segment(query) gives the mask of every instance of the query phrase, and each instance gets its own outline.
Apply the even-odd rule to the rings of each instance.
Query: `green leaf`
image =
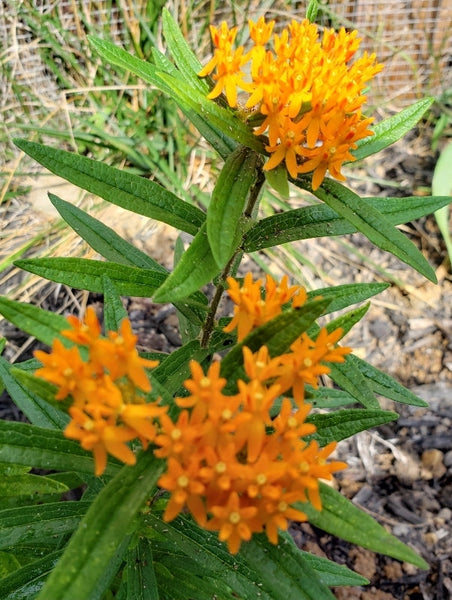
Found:
[[[118,66],[134,74],[172,97],[173,89],[164,81],[156,67],[150,63],[133,56],[124,50],[107,41],[88,36],[90,43],[99,54],[111,64]],[[237,146],[229,132],[224,133],[225,127],[221,128],[214,124],[212,120],[204,117],[199,105],[188,97],[188,102],[180,104],[181,110],[218,153],[224,158]],[[231,126],[231,120],[235,126],[237,121],[229,111],[222,109],[219,115]],[[170,71],[176,80],[177,76],[174,68]],[[200,96],[206,101],[205,95]],[[182,82],[182,75],[178,80]],[[157,54],[154,49],[153,56]],[[167,73],[169,69],[164,69]]]
[[[306,401],[308,402],[317,408],[335,408],[345,406],[356,403],[356,399],[345,391],[339,389],[328,387],[320,387],[316,389],[308,385],[305,387],[306,397]]]
[[[43,558],[32,562],[20,568],[1,580],[0,593],[0,600],[31,600],[36,598],[36,594],[41,588],[45,579],[54,567],[61,555],[61,551],[59,550],[49,554]]]
[[[70,404],[70,399],[60,400],[56,400],[55,397],[57,391],[57,387],[41,378],[34,375],[34,371],[42,365],[37,361],[36,369],[29,370],[28,365],[20,364],[11,366],[10,371],[11,375],[28,396],[32,398],[44,417],[50,421],[46,424],[44,420],[37,422],[35,417],[29,419],[33,424],[42,427],[50,427],[54,429],[63,429],[69,421],[67,411]]]
[[[320,446],[324,446],[333,441],[340,441],[349,437],[359,432],[394,420],[398,418],[398,414],[390,411],[362,409],[344,409],[326,414],[314,414],[308,417],[307,421],[314,424],[318,430],[311,437],[317,440]]]
[[[61,331],[68,328],[68,323],[65,317],[58,314],[47,311],[27,303],[23,303],[8,299],[4,297],[0,297],[0,313],[9,321],[23,331],[31,336],[35,337],[42,342],[50,346],[55,338],[59,338],[65,345],[69,345],[68,341],[60,335]]]
[[[23,423],[0,420],[0,461],[15,464],[30,465],[34,467],[52,470],[74,471],[91,475],[94,471],[94,462],[91,454],[81,448],[78,442],[66,439],[61,431],[46,429]],[[120,465],[110,460],[104,476],[108,477],[118,472]]]
[[[328,307],[328,314],[346,308],[351,305],[366,300],[371,297],[378,294],[389,287],[389,283],[354,283],[352,284],[346,284],[324,288],[320,288],[310,291],[307,295],[309,300],[320,298],[330,300]]]
[[[49,198],[61,216],[72,229],[81,237],[97,252],[102,256],[109,261],[131,266],[160,271],[166,273],[166,269],[146,254],[122,238],[110,228],[100,221],[89,215],[77,207],[65,201],[53,194],[49,193]]]
[[[14,555],[8,552],[0,552],[0,580],[20,568],[20,563]]]
[[[0,511],[0,548],[6,548],[29,543],[37,546],[41,543],[58,545],[62,536],[68,533],[72,533],[91,504],[83,501],[67,501],[65,502],[55,502],[38,505],[22,506]]]
[[[318,0],[309,0],[309,3],[306,10],[306,19],[307,19],[312,22],[315,22],[318,13],[319,7],[319,5]]]
[[[166,389],[171,396],[177,393],[181,386],[184,380],[190,377],[189,361],[194,360],[200,362],[208,356],[212,354],[212,348],[201,348],[198,340],[193,340],[174,351],[163,360],[152,372],[152,377],[158,380]]]
[[[67,486],[61,483],[40,475],[27,474],[23,475],[13,475],[3,478],[0,482],[0,499],[26,496],[38,500],[37,495],[46,494],[61,494],[69,490]]]
[[[400,403],[423,407],[428,407],[428,403],[424,401],[387,374],[379,370],[365,361],[354,355],[349,355],[348,358],[359,370],[363,375],[374,392],[375,393]]]
[[[257,178],[257,167],[261,159],[255,152],[244,146],[239,146],[227,159],[214,188],[207,214],[207,235],[212,254],[219,268],[224,267],[241,241],[240,231],[238,227],[250,190]]]
[[[198,73],[202,70],[202,65],[185,40],[180,29],[168,10],[164,7],[162,13],[163,34],[171,54],[174,59],[177,66],[186,81],[205,95],[209,92],[209,87],[206,80],[199,78]]]
[[[210,281],[218,274],[219,268],[213,256],[209,243],[207,235],[206,225],[203,224],[171,274],[152,296],[154,301],[159,303],[172,302],[184,299]]]
[[[263,143],[242,120],[237,117],[231,110],[223,108],[189,85],[182,81],[176,78],[160,72],[159,76],[167,86],[170,91],[171,96],[183,110],[191,109],[196,111],[198,115],[201,115],[224,134],[232,138],[237,142],[254,150],[259,153],[265,152]]]
[[[159,596],[156,576],[154,570],[151,543],[145,538],[140,538],[136,546],[132,549],[128,551],[126,564],[127,574],[127,600],[159,600]]]
[[[309,522],[315,526],[338,537],[371,550],[412,564],[422,569],[428,569],[428,565],[417,553],[390,534],[370,516],[355,506],[338,492],[324,483],[319,482],[322,505],[322,510],[318,511],[309,503],[298,503],[296,507],[307,514]]]
[[[359,160],[376,153],[384,148],[389,146],[401,138],[415,126],[435,100],[434,98],[425,98],[406,108],[397,114],[375,125],[373,129],[375,135],[362,139],[357,142],[357,149],[353,150],[352,154]]]
[[[302,600],[334,600],[334,596],[328,588],[320,579],[302,555],[295,559],[291,551],[291,546],[285,541],[276,545],[271,544],[264,534],[254,534],[250,542],[243,544],[240,552],[256,576],[263,589],[268,592],[273,600],[286,600],[290,598]]]
[[[18,267],[53,281],[77,288],[97,293],[103,293],[103,277],[107,276],[113,283],[121,295],[148,297],[162,284],[166,277],[161,271],[138,268],[110,262],[78,258],[52,258],[41,258],[20,260],[15,263]]]
[[[288,173],[285,164],[281,164],[277,166],[277,167],[265,172],[265,178],[269,186],[275,190],[283,199],[288,199],[290,195],[290,191],[288,179]]]
[[[123,319],[128,317],[127,312],[123,305],[120,297],[113,283],[107,276],[103,276],[104,309],[104,319],[105,331],[118,331],[118,330]]]
[[[328,363],[330,370],[328,376],[341,388],[353,397],[361,404],[369,409],[378,409],[379,405],[377,400],[374,395],[371,386],[354,363],[349,359],[349,355],[347,355],[344,363]]]
[[[183,345],[197,338],[201,330],[201,324],[192,319],[187,318],[181,311],[177,310],[177,314],[179,325],[179,331]],[[174,268],[175,268],[184,252],[184,245],[180,235],[176,240],[174,251]]]
[[[111,561],[115,556],[117,548],[121,546],[133,529],[132,525],[138,513],[151,493],[165,465],[164,461],[158,461],[151,452],[143,452],[138,458],[136,465],[123,467],[116,477],[104,487],[92,504],[77,530],[71,539],[61,559],[47,581],[39,596],[43,600],[73,600],[77,598],[89,600],[100,597],[106,588],[99,589],[98,581]]]
[[[356,232],[357,228],[340,216],[324,203],[283,212],[263,219],[248,231],[245,236],[244,249],[248,252],[257,251],[264,248],[271,247],[297,240],[348,234]],[[413,220],[430,213],[450,203],[450,197],[444,196],[440,197],[431,196],[427,197],[385,198],[376,197],[363,198],[363,200],[381,212],[392,225],[398,225]]]
[[[221,362],[221,376],[228,380],[225,390],[229,392],[234,391],[237,378],[244,378],[243,363],[243,346],[247,346],[251,351],[256,352],[261,346],[266,345],[271,356],[276,356],[286,352],[291,344],[327,309],[330,301],[321,299],[306,302],[302,307],[288,310],[277,316],[270,321],[252,331],[239,343],[234,346]]]
[[[15,369],[4,359],[0,357],[0,378],[3,382],[11,398],[18,408],[25,414],[32,424],[42,427],[56,430],[60,430],[67,424],[68,420],[67,416],[52,406],[43,398],[39,394],[40,390],[33,386],[32,389],[28,389],[22,378],[22,374],[16,367]],[[28,374],[23,373],[25,379]]]
[[[434,170],[432,181],[432,192],[436,195],[447,195],[452,196],[452,180],[450,170],[450,166],[452,163],[452,142],[448,142],[450,143],[442,150]],[[452,241],[449,223],[449,206],[445,206],[434,213],[439,228],[445,242],[449,257],[449,260],[452,265]],[[452,203],[452,198],[449,199]]]
[[[325,179],[321,187],[313,193],[353,225],[373,243],[380,248],[391,253],[401,260],[414,268],[432,282],[436,283],[436,277],[433,269],[415,245],[390,223],[383,214],[357,195],[340,184],[330,179]]]
[[[231,555],[227,549],[226,545],[218,540],[218,535],[198,527],[190,517],[183,515],[168,523],[163,522],[161,516],[152,512],[144,515],[144,521],[147,526],[142,533],[151,539],[154,557],[155,561],[165,566],[165,570],[156,570],[159,587],[165,594],[164,598],[183,598],[187,600],[194,598],[198,599],[197,595],[184,594],[184,584],[181,590],[181,581],[186,582],[187,576],[180,576],[174,580],[173,571],[175,560],[182,555],[182,559],[189,568],[193,570],[201,567],[203,575],[222,583],[222,592],[226,584],[236,595],[226,595],[227,589],[219,598],[232,598],[236,597],[245,599],[276,600],[260,584],[259,579],[244,559],[241,551],[236,555]],[[180,595],[170,595],[171,591],[179,592]]]
[[[55,174],[88,191],[101,197],[111,203],[133,212],[168,224],[194,235],[206,218],[201,210],[185,202],[158,184],[142,177],[120,170],[98,161],[59,149],[20,139],[13,140],[19,148]]]

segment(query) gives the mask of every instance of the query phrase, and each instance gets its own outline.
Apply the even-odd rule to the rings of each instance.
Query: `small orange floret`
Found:
[[[144,447],[157,436],[156,419],[167,411],[155,402],[147,404],[140,391],[151,391],[151,385],[144,369],[154,367],[159,363],[139,357],[136,348],[136,337],[133,333],[128,318],[122,321],[119,332],[109,332],[108,338],[101,337],[101,328],[95,312],[92,308],[88,308],[84,321],[71,316],[67,319],[72,328],[62,332],[65,338],[87,347],[87,359],[82,360],[78,347],[66,348],[58,339],[54,341],[51,352],[37,351],[34,356],[44,364],[35,373],[58,387],[56,399],[72,398],[73,404],[69,410],[72,419],[64,432],[66,437],[79,440],[82,447],[94,453],[96,475],[100,475],[105,471],[108,453],[128,464],[135,464],[135,455],[126,443],[138,438]]]

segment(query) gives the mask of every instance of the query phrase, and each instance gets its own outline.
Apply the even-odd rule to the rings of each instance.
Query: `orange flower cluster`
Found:
[[[186,506],[199,525],[210,530],[219,531],[219,539],[226,542],[231,553],[237,552],[243,540],[249,540],[254,532],[265,531],[269,540],[276,544],[278,540],[278,529],[287,529],[289,519],[304,521],[307,517],[293,503],[309,501],[320,511],[321,505],[317,479],[330,479],[333,472],[346,467],[345,463],[326,460],[336,446],[334,441],[321,450],[315,440],[302,439],[315,432],[315,426],[304,421],[311,407],[304,402],[304,382],[317,385],[317,375],[330,371],[324,362],[342,362],[349,349],[334,347],[342,332],[338,330],[330,334],[322,330],[315,341],[305,334],[291,346],[291,352],[271,359],[265,345],[254,355],[248,347],[243,348],[246,380],[237,380],[238,391],[234,396],[222,393],[227,381],[220,376],[221,362],[214,362],[205,374],[197,361],[190,362],[191,378],[184,383],[190,395],[175,399],[182,411],[174,424],[167,415],[160,415],[161,431],[155,440],[157,446],[156,455],[167,460],[167,470],[157,483],[171,493],[164,515],[165,520],[173,520]],[[286,277],[279,285],[267,276],[265,300],[260,297],[260,281],[254,282],[250,273],[241,288],[234,279],[229,279],[230,293],[237,305],[234,318],[227,330],[237,326],[242,338],[254,327],[272,319],[290,299],[299,307],[306,298],[305,291],[297,286],[288,288]],[[288,398],[284,398],[278,415],[272,419],[271,412],[277,398],[292,387],[296,410]]]
[[[155,439],[157,431],[154,421],[167,411],[153,402],[147,403],[142,392],[148,392],[152,389],[144,368],[154,368],[159,362],[141,358],[136,349],[136,337],[133,333],[128,318],[122,321],[119,332],[109,332],[106,338],[101,336],[101,328],[94,310],[89,306],[83,322],[71,315],[68,319],[71,329],[62,331],[62,335],[73,342],[87,347],[88,359],[83,361],[78,346],[66,348],[59,339],[55,339],[50,353],[36,351],[35,356],[43,365],[35,374],[57,386],[56,400],[62,400],[71,395],[73,403],[69,410],[71,420],[64,432],[66,437],[78,440],[83,448],[93,452],[95,461],[95,475],[101,475],[106,467],[107,453],[130,465],[135,463],[136,459],[127,442],[138,438],[145,449]]]
[[[215,48],[213,57],[199,74],[202,78],[213,72],[214,87],[207,97],[216,98],[224,91],[230,107],[237,107],[238,88],[249,94],[245,105],[254,121],[256,113],[260,114],[260,124],[254,132],[257,136],[266,133],[269,142],[265,149],[271,154],[264,168],[269,171],[284,161],[288,171],[294,179],[301,173],[313,172],[312,186],[315,191],[321,184],[327,171],[337,179],[344,180],[341,170],[343,162],[355,160],[350,150],[356,148],[356,141],[373,134],[368,128],[373,119],[363,117],[361,108],[366,99],[363,91],[368,83],[384,66],[377,63],[375,55],[364,54],[354,62],[350,62],[360,45],[356,30],[349,33],[342,28],[338,33],[326,28],[320,40],[318,27],[306,19],[299,23],[294,21],[278,35],[273,35],[274,21],[266,22],[262,16],[257,22],[249,21],[250,36],[253,46],[247,53],[242,46],[234,48],[237,28],[229,29],[224,21],[220,28],[209,27]],[[251,81],[247,80],[247,75],[243,68],[248,62]],[[272,37],[272,49],[266,49]]]

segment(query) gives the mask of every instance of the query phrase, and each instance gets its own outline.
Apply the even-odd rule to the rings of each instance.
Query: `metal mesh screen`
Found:
[[[379,61],[385,63],[385,69],[373,84],[371,100],[403,106],[426,94],[439,95],[452,86],[452,0],[412,0],[395,2],[390,0],[353,0],[344,2],[331,0],[322,4],[324,17],[328,17],[334,25],[350,26],[357,29],[363,41],[361,48],[370,52],[375,52]]]

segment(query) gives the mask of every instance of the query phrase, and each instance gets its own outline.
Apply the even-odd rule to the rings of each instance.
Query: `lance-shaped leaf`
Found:
[[[209,92],[209,87],[205,79],[201,79],[198,74],[203,67],[187,43],[178,25],[171,15],[167,8],[163,8],[162,15],[163,33],[170,52],[178,68],[186,81],[205,95]]]
[[[61,315],[50,312],[27,303],[23,303],[8,299],[4,297],[0,297],[0,312],[5,318],[23,331],[50,346],[55,338],[58,338],[67,345],[71,344],[61,336],[61,331],[68,328],[68,321]]]
[[[62,432],[46,429],[23,423],[0,420],[0,462],[31,466],[50,470],[73,471],[92,475],[94,471],[94,462],[91,454],[81,448],[79,443],[65,438]],[[107,466],[105,473],[107,477],[117,473],[121,466],[112,459]]]
[[[25,600],[36,597],[36,594],[42,586],[45,579],[54,567],[62,553],[60,550],[48,554],[43,558],[34,561],[16,570],[6,577],[2,578],[0,589],[0,600]]]
[[[330,372],[327,374],[339,387],[355,398],[357,402],[369,409],[378,409],[379,405],[377,400],[374,395],[371,386],[353,362],[349,360],[349,355],[346,355],[344,363],[329,363]]]
[[[179,301],[186,298],[201,287],[213,279],[219,272],[219,268],[214,258],[208,241],[206,225],[204,223],[192,241],[189,247],[184,253],[173,271],[155,293],[151,294],[155,302],[172,302]]]
[[[321,288],[308,292],[308,299],[320,298],[332,300],[328,306],[328,313],[343,309],[353,304],[364,301],[388,288],[390,284],[386,283],[355,283],[351,284],[346,284],[325,288]]]
[[[53,173],[82,188],[105,199],[111,203],[133,212],[168,224],[194,235],[205,219],[203,212],[197,208],[185,202],[155,182],[146,179],[115,168],[101,162],[69,152],[21,139],[17,139],[13,141],[18,147]]]
[[[320,204],[287,211],[262,219],[245,234],[244,247],[247,253],[297,240],[348,234],[356,232],[357,228],[329,207],[323,204]],[[430,213],[450,203],[450,196],[431,196],[425,197],[389,198],[371,197],[362,199],[381,212],[392,225],[398,225],[413,220]]]
[[[109,261],[131,266],[162,271],[160,272],[167,273],[166,269],[156,261],[146,254],[125,240],[109,227],[102,222],[88,214],[79,208],[49,192],[49,198],[52,203],[66,223],[97,252]]]
[[[245,146],[240,146],[227,159],[214,188],[207,214],[207,234],[212,253],[219,268],[224,267],[241,241],[240,229],[238,227],[250,190],[257,178],[257,166],[259,162],[259,155]]]
[[[28,473],[21,475],[11,475],[7,476],[3,475],[0,484],[0,501],[3,502],[3,499],[12,498],[27,497],[36,501],[40,500],[38,494],[55,495],[59,496],[68,490],[67,485],[41,475],[36,475]]]
[[[316,414],[309,416],[307,420],[316,426],[317,431],[309,437],[317,440],[320,446],[324,446],[333,441],[340,441],[367,429],[392,421],[398,418],[398,414],[390,411],[359,409],[344,409],[325,414]]]
[[[159,600],[156,575],[154,570],[151,543],[145,538],[140,538],[136,546],[128,551],[126,560],[127,586],[127,600]]]
[[[97,293],[103,293],[103,277],[107,276],[111,281],[120,295],[143,297],[152,296],[154,292],[166,279],[167,275],[158,270],[143,269],[110,262],[103,262],[95,260],[75,258],[51,258],[28,259],[16,261],[16,266],[56,282],[80,289],[84,289]],[[189,310],[189,316],[193,318],[195,314],[191,307],[205,310],[205,296],[201,292],[197,292],[184,302],[177,305],[180,311]],[[172,302],[178,298],[172,297],[167,301]]]
[[[31,374],[22,372],[18,369],[13,367],[4,359],[0,357],[0,378],[16,406],[25,414],[32,424],[45,428],[60,430],[68,424],[68,419],[67,415],[48,403],[45,396],[41,396],[39,387],[34,385],[28,386],[25,380],[35,379]],[[43,382],[46,386],[48,389],[48,384]]]
[[[388,221],[383,214],[356,194],[340,184],[330,179],[325,179],[321,187],[312,193],[322,200],[336,212],[351,223],[373,243],[380,248],[391,253],[414,268],[432,282],[436,282],[436,277],[433,269],[415,245]]]
[[[355,365],[365,378],[367,382],[375,393],[400,403],[423,407],[427,407],[428,403],[424,401],[387,374],[354,355],[349,355],[349,360]]]
[[[286,352],[292,343],[305,331],[312,325],[316,318],[323,314],[330,303],[329,299],[319,299],[306,302],[302,307],[288,310],[277,316],[270,321],[252,331],[240,343],[236,344],[226,356],[221,360],[221,376],[228,380],[225,390],[231,393],[235,390],[237,378],[244,378],[243,363],[243,346],[246,346],[255,353],[261,346],[266,345],[271,356],[276,356]]]
[[[217,535],[202,529],[194,523],[190,517],[180,517],[169,523],[164,523],[159,515],[152,513],[145,516],[145,521],[150,527],[142,532],[151,538],[156,567],[163,565],[166,569],[156,568],[156,574],[160,588],[167,598],[185,598],[200,597],[183,593],[171,595],[178,583],[183,590],[186,582],[190,585],[197,579],[189,577],[191,571],[210,580],[214,578],[223,584],[217,595],[222,598],[258,598],[264,600],[277,600],[288,589],[297,593],[284,598],[308,598],[312,600],[323,598],[331,598],[326,589],[325,585],[357,585],[367,582],[355,574],[324,559],[320,562],[306,553],[300,552],[288,536],[283,538],[278,546],[273,547],[265,540],[254,539],[249,543],[243,544],[239,552],[234,556],[229,553],[225,544],[220,542]],[[174,565],[178,567],[176,579],[173,572]],[[274,579],[274,583],[268,580],[270,572]],[[274,588],[282,581],[279,591]],[[310,576],[313,580],[311,585],[307,580]],[[255,553],[260,556],[256,561]],[[229,588],[223,589],[225,583]]]
[[[417,102],[391,117],[382,121],[373,127],[374,135],[357,141],[357,148],[351,152],[358,159],[362,159],[378,152],[384,148],[389,146],[401,138],[414,127],[433,103],[435,99],[428,97]]]
[[[157,70],[155,65],[133,56],[124,50],[105,40],[89,37],[90,43],[99,54],[110,63],[127,70],[174,98],[186,116],[206,139],[220,154],[224,159],[237,146],[233,134],[238,127],[243,135],[249,135],[250,132],[244,123],[235,117],[231,111],[221,108],[211,101],[207,100],[206,96],[194,88],[188,86],[189,94],[180,96],[175,89],[175,82],[183,83],[183,77],[178,75],[173,69],[171,73],[172,77],[170,81],[171,85],[164,78],[164,72]],[[216,118],[212,118],[213,113]],[[168,73],[168,69],[164,70]]]
[[[252,131],[245,123],[233,114],[231,110],[222,107],[210,100],[203,94],[177,78],[176,78],[163,73],[158,75],[169,88],[171,97],[176,101],[181,108],[185,107],[189,107],[195,110],[225,134],[230,136],[237,142],[261,153],[265,153],[264,144]]]
[[[137,514],[153,490],[166,463],[155,458],[152,452],[143,452],[138,458],[136,465],[129,467],[123,467],[116,477],[107,484],[95,499],[69,543],[61,559],[47,581],[38,598],[42,600],[73,600],[77,598],[89,600],[99,599],[106,590],[98,584],[110,562],[115,556],[117,548],[123,545],[125,540],[131,532]]]
[[[417,566],[422,569],[427,569],[428,565],[417,553],[390,534],[370,516],[362,511],[330,486],[319,482],[322,505],[322,510],[318,511],[309,503],[297,503],[297,507],[307,514],[309,522],[323,530],[345,540],[377,552]]]
[[[114,285],[108,277],[104,276],[103,280],[104,306],[104,323],[106,331],[117,331],[119,328],[122,321],[128,316],[120,297]]]

